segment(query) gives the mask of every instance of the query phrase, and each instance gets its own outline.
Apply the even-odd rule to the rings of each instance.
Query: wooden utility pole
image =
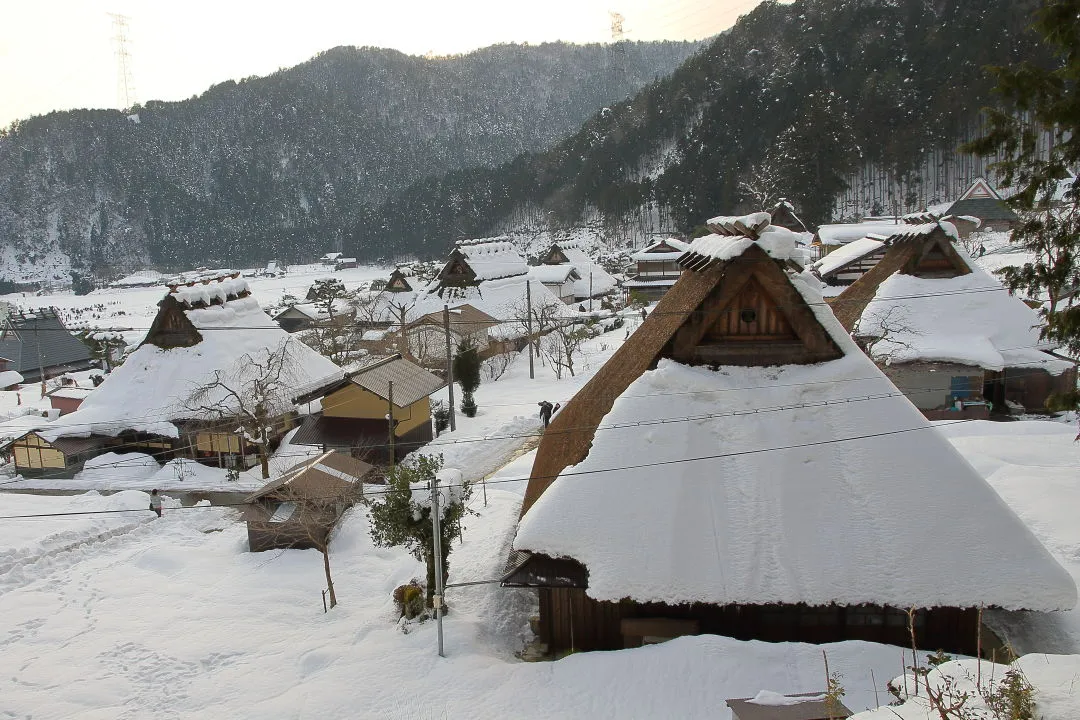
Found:
[[[392,469],[395,464],[395,439],[394,416],[393,393],[393,382],[388,380],[388,413],[387,417],[389,432],[389,440],[388,444],[389,454],[389,465]]]
[[[528,344],[529,366],[529,373],[530,379],[535,379],[534,370],[534,360],[533,355],[534,349],[532,327],[531,304],[531,282],[527,277],[526,282],[526,321]]]
[[[446,346],[446,367],[448,386],[449,415],[450,431],[456,431],[456,417],[454,401],[454,389],[453,360],[451,346],[450,321],[448,304],[444,304],[443,320]]]

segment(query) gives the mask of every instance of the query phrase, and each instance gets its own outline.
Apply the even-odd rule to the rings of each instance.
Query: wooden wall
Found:
[[[846,640],[864,640],[911,647],[906,611],[876,606],[836,606],[814,607],[802,605],[722,606],[704,604],[684,605],[643,604],[630,601],[604,602],[592,600],[580,588],[540,588],[540,639],[556,654],[571,650],[607,650],[638,646],[643,641],[633,628],[647,619],[675,622],[652,623],[658,627],[690,627],[694,622],[700,633],[776,642],[792,641],[818,643]],[[936,608],[917,611],[915,619],[917,641],[921,649],[946,651],[973,655],[976,651],[978,618],[976,609]],[[983,647],[989,648],[995,644],[986,636]]]

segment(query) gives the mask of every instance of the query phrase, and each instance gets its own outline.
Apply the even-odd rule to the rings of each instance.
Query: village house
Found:
[[[327,252],[320,259],[320,264],[334,266],[339,259],[343,257],[343,252]]]
[[[303,549],[324,547],[334,527],[344,512],[363,496],[363,480],[374,469],[371,465],[342,453],[328,451],[317,457],[298,463],[246,499],[247,506],[243,514],[247,527],[249,551],[257,552],[274,549],[295,548]]]
[[[465,302],[448,308],[451,354],[468,341],[474,346],[481,357],[487,357],[490,351],[504,348],[501,342],[493,343],[488,333],[490,329],[499,325],[500,321]],[[435,311],[422,316],[408,324],[406,331],[409,353],[420,366],[446,369],[446,334],[443,311]]]
[[[1006,232],[1015,228],[1020,222],[1015,212],[1006,204],[998,193],[985,178],[977,178],[967,190],[945,211],[945,215],[974,217],[980,221],[982,229],[999,232]]]
[[[618,281],[600,265],[594,261],[577,241],[560,241],[552,244],[541,261],[542,266],[568,266],[573,268],[577,276],[573,284],[573,301],[582,301],[606,295],[617,289]],[[562,291],[559,295],[563,299],[568,293]]]
[[[511,242],[500,238],[463,241],[451,251],[449,259],[430,286],[417,295],[413,304],[405,310],[406,324],[425,315],[442,311],[444,304],[458,305],[466,303],[499,321],[499,325],[488,328],[490,339],[507,343],[508,347],[523,347],[527,333],[526,307],[531,304],[534,317],[539,314],[550,319],[573,317],[574,312],[540,281],[530,276],[530,268]]]
[[[906,228],[898,219],[893,220],[865,221],[857,223],[828,224],[819,226],[812,239],[812,246],[816,249],[818,258],[822,258],[848,244],[869,236],[887,237]]]
[[[906,228],[906,232],[891,236],[885,257],[837,298],[833,305],[838,319],[856,338],[887,376],[931,419],[985,417],[993,410],[1006,411],[1008,403],[1021,410],[1042,411],[1050,394],[1076,388],[1075,363],[1052,353],[1054,346],[1040,339],[1038,314],[954,245],[959,236],[951,222],[939,221]]]
[[[631,259],[635,264],[630,276],[623,284],[624,292],[630,295],[636,295],[648,300],[655,300],[660,298],[673,286],[680,276],[682,271],[678,262],[690,245],[673,237],[653,243],[631,255]]]
[[[26,382],[35,382],[68,372],[84,370],[96,366],[89,347],[65,327],[55,308],[43,308],[36,310],[11,313],[0,331],[0,356],[9,360],[4,369],[18,372]]]
[[[562,302],[568,304],[575,302],[575,288],[581,277],[577,270],[571,265],[567,264],[559,264],[555,265],[542,265],[530,267],[528,272],[530,279],[537,280]]]
[[[794,207],[788,200],[781,198],[769,211],[772,226],[784,228],[796,233],[804,233],[811,234],[807,227],[794,211]]]
[[[875,266],[885,256],[887,236],[870,234],[865,237],[847,244],[821,258],[811,265],[812,272],[825,284],[831,286],[839,286],[850,285]]]
[[[271,317],[284,330],[289,333],[293,333],[304,330],[309,329],[326,316],[311,303],[293,303]]]
[[[685,634],[711,633],[756,640],[822,642],[856,639],[910,646],[907,609],[914,609],[915,642],[922,647],[973,654],[979,641],[979,607],[1047,611],[1072,609],[1077,599],[1074,581],[997,494],[870,361],[823,303],[816,278],[795,266],[797,239],[762,213],[710,224],[729,231],[696,239],[681,262],[684,274],[632,336],[554,418],[538,447],[503,583],[538,589],[540,637],[550,653],[634,647]],[[996,646],[991,632],[981,632],[982,648]]]
[[[90,388],[69,385],[56,388],[46,393],[49,398],[51,408],[57,411],[58,415],[65,415],[77,411],[84,400],[93,392],[95,388]]]
[[[352,269],[358,267],[358,260],[354,257],[338,257],[334,263],[335,270]]]
[[[238,427],[238,420],[224,420],[216,409],[233,412],[229,392],[238,392],[252,380],[246,375],[254,363],[270,363],[272,357],[281,358],[279,381],[293,386],[342,378],[341,369],[279,328],[252,297],[245,280],[235,274],[174,283],[158,305],[159,310],[140,346],[71,412],[13,442],[17,473],[69,477],[79,470],[86,459],[107,451],[147,452],[162,461],[184,456],[222,467],[251,467],[258,461],[257,438],[247,437]],[[273,398],[268,441],[272,449],[294,424],[294,410],[287,397]],[[196,402],[191,398],[195,388],[215,386]]]
[[[299,405],[321,399],[321,411],[307,416],[291,440],[292,444],[317,446],[325,450],[338,450],[369,462],[381,464],[388,462],[392,456],[396,462],[433,439],[431,416],[430,395],[446,385],[443,380],[398,354],[370,362],[329,383],[317,383],[298,392],[295,401]]]
[[[21,374],[14,370],[10,369],[11,360],[0,356],[0,390],[17,390],[19,385],[26,381]]]
[[[405,292],[413,292],[414,289],[409,279],[413,275],[408,270],[398,267],[391,274],[384,289],[388,292],[394,293]]]

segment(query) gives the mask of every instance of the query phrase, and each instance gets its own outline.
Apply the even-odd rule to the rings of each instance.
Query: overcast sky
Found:
[[[411,54],[458,53],[501,42],[605,42],[611,40],[610,10],[621,12],[628,40],[701,39],[722,31],[761,0],[544,0],[535,4],[510,0],[290,0],[43,0],[39,2],[6,2],[0,27],[0,128],[17,119],[60,109],[119,106],[117,61],[111,12],[129,16],[130,64],[136,100],[180,100],[200,93],[216,82],[269,73],[300,63],[321,51],[340,45],[391,47]]]

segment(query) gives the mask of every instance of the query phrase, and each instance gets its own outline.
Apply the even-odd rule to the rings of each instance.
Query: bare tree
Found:
[[[345,512],[363,497],[362,483],[357,483],[337,489],[333,492],[323,491],[316,495],[300,491],[287,483],[272,493],[273,499],[279,501],[282,506],[290,504],[293,509],[287,521],[279,523],[266,523],[267,527],[274,526],[279,539],[293,545],[311,546],[321,552],[329,599],[329,607],[334,608],[338,602],[331,572],[329,549],[331,536]]]
[[[256,446],[259,455],[263,479],[269,479],[269,445],[274,433],[274,424],[293,409],[290,394],[300,378],[298,360],[288,337],[273,349],[267,349],[241,355],[229,370],[215,370],[211,380],[194,388],[184,402],[184,408],[197,414],[199,418],[213,421],[230,429],[238,428],[246,440]]]
[[[778,167],[775,163],[762,163],[751,167],[744,177],[738,184],[738,189],[742,197],[758,208],[767,208],[779,200],[781,176]]]
[[[543,337],[564,321],[565,304],[549,298],[545,300],[534,301],[530,311],[524,301],[509,308],[511,316],[521,331],[527,336],[529,325],[527,318],[531,318],[531,327],[533,334],[537,337]],[[536,347],[536,356],[541,357],[541,343],[537,342]]]
[[[871,359],[889,364],[904,350],[910,350],[914,347],[908,339],[920,334],[909,324],[906,314],[906,308],[895,304],[887,310],[869,313],[862,318],[856,327],[854,334],[855,338],[864,351]]]
[[[564,371],[568,372],[572,378],[575,374],[575,359],[580,356],[583,344],[599,334],[599,328],[594,324],[576,326],[569,323],[560,323],[553,328],[551,332],[544,337],[539,345],[544,355],[549,361],[556,375],[556,379],[561,379]]]

